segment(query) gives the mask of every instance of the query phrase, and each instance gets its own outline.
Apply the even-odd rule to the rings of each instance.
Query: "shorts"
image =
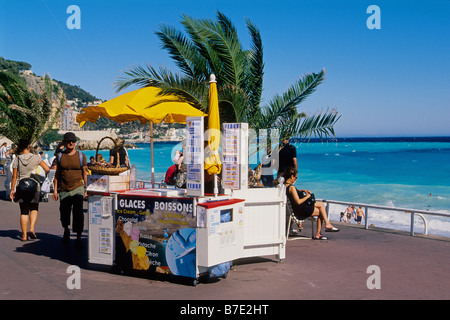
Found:
[[[30,211],[38,211],[39,205],[39,203],[32,203],[20,202],[19,204],[21,215],[29,215]]]
[[[38,204],[40,201],[40,192],[38,191],[36,191],[33,196],[33,197],[29,203],[34,204]],[[20,204],[25,203],[25,202],[22,198],[20,194],[20,192],[16,192],[15,195],[14,202],[18,202]]]
[[[302,204],[294,206],[293,207],[294,214],[296,218],[300,220],[304,220],[310,217],[311,217],[314,212],[315,207],[312,205],[307,205],[306,203],[302,203]]]

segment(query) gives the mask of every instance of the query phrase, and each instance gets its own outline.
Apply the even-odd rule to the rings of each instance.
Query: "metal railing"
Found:
[[[450,214],[414,209],[393,207],[377,205],[361,203],[351,202],[333,200],[317,199],[325,203],[326,207],[327,216],[329,216],[330,204],[335,204],[348,206],[363,207],[365,211],[364,213],[365,229],[369,229],[369,209],[386,210],[407,213],[411,213],[410,226],[410,235],[414,236],[415,232],[414,228],[415,224],[415,216],[419,217],[423,220],[424,226],[424,234],[427,235],[428,233],[428,226],[427,221],[424,215],[438,216],[445,217],[450,219]],[[151,181],[137,179],[136,184],[137,188],[151,188]],[[162,182],[154,182],[155,188],[174,188],[174,186],[169,186]]]
[[[373,209],[395,211],[411,214],[410,225],[410,235],[413,236],[415,232],[414,227],[415,216],[419,216],[423,220],[424,226],[424,234],[427,235],[428,233],[428,228],[427,221],[424,215],[428,215],[445,217],[450,219],[450,214],[435,212],[424,210],[420,210],[414,209],[393,207],[377,205],[360,203],[350,202],[331,200],[319,200],[326,204],[326,212],[329,217],[330,204],[337,204],[342,205],[359,207],[360,206],[364,208],[365,222],[365,229],[369,229],[369,209]]]
[[[152,188],[152,184],[151,180],[145,180],[137,179],[136,182],[136,188],[140,189],[141,188]],[[154,188],[164,188],[171,187],[173,186],[169,186],[164,182],[156,182],[155,180],[154,184]]]

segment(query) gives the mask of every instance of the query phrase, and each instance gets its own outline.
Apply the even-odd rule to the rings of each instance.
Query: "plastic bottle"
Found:
[[[137,170],[134,164],[133,164],[130,171],[130,189],[136,189],[136,172]]]

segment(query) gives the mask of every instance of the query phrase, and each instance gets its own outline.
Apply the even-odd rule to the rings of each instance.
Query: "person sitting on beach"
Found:
[[[327,238],[321,234],[322,226],[324,223],[326,232],[338,232],[339,230],[332,225],[328,219],[324,203],[320,201],[315,201],[314,205],[308,204],[306,202],[311,196],[311,192],[307,190],[298,190],[294,185],[297,179],[298,173],[296,169],[292,167],[288,167],[282,174],[286,188],[286,193],[292,205],[296,217],[300,220],[304,220],[312,216],[314,217],[318,217],[316,234],[312,239],[319,240],[327,240]],[[298,194],[299,192],[303,192],[307,195],[301,199]]]

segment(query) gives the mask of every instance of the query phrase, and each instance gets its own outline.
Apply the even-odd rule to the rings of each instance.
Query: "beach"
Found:
[[[395,232],[379,229],[364,230],[361,226],[335,223],[342,231],[330,236],[328,241],[312,241],[309,222],[305,222],[302,238],[291,238],[287,242],[286,259],[279,263],[273,256],[238,260],[226,279],[211,283],[201,283],[195,287],[181,283],[163,280],[132,277],[115,273],[108,267],[89,264],[87,258],[87,217],[83,236],[84,250],[75,249],[75,235],[67,246],[61,243],[62,230],[59,220],[59,203],[50,199],[48,203],[41,203],[36,230],[37,240],[20,242],[19,213],[18,205],[9,201],[0,200],[1,229],[0,234],[0,266],[2,273],[0,284],[0,294],[2,300],[118,300],[174,300],[174,304],[189,300],[268,300],[284,300],[288,301],[301,300],[336,299],[340,300],[443,299],[450,299],[450,267],[448,253],[450,242],[446,238],[411,237],[401,232]],[[381,289],[368,289],[367,281],[371,274],[367,272],[368,266],[379,266],[381,273]],[[69,266],[79,266],[81,276],[81,289],[68,289],[67,281],[71,273],[67,273]],[[4,181],[4,176],[0,176],[0,187]],[[171,308],[167,314],[178,311]]]

